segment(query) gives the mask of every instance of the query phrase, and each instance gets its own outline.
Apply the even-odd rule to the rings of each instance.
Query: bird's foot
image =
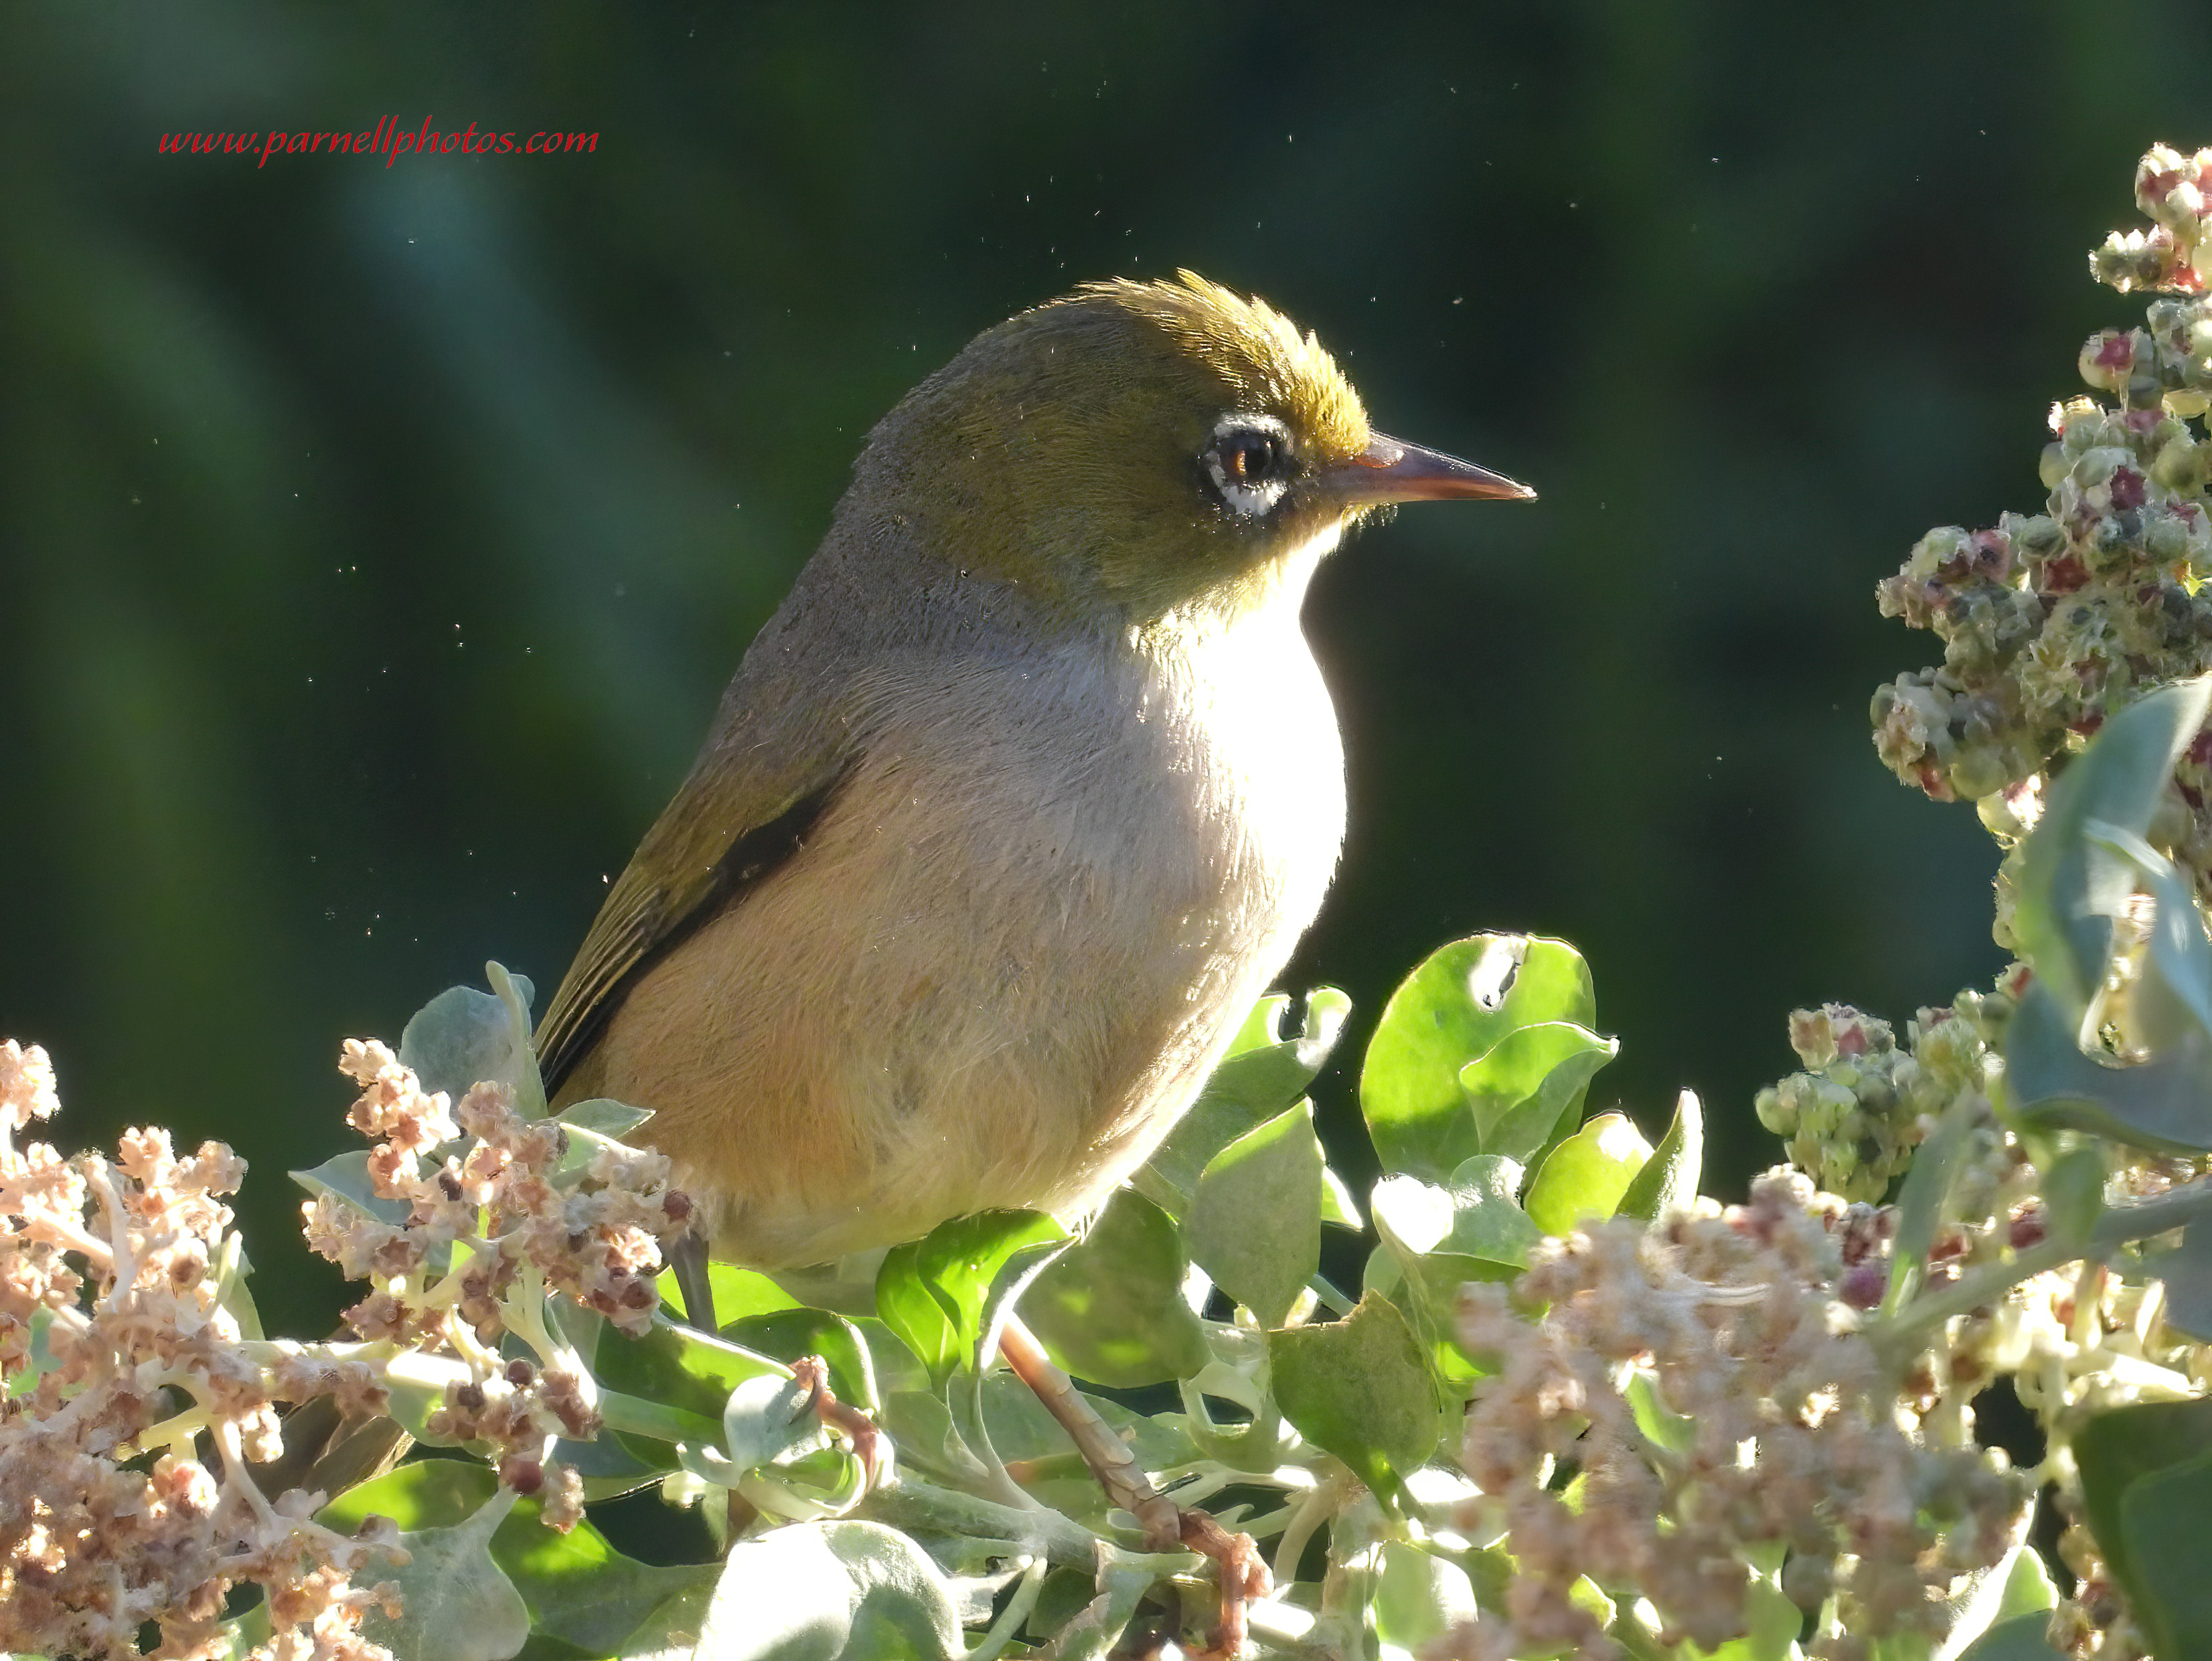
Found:
[[[1272,1594],[1272,1577],[1255,1541],[1248,1532],[1230,1533],[1203,1510],[1183,1510],[1179,1512],[1181,1542],[1215,1563],[1219,1591],[1219,1617],[1205,1649],[1187,1652],[1192,1661],[1227,1661],[1243,1653],[1246,1635],[1248,1603],[1264,1601]]]
[[[1272,1577],[1256,1542],[1249,1533],[1231,1533],[1204,1510],[1182,1508],[1156,1491],[1128,1508],[1145,1528],[1148,1546],[1156,1550],[1191,1549],[1215,1565],[1219,1596],[1219,1616],[1203,1648],[1184,1648],[1191,1661],[1231,1661],[1243,1654],[1248,1630],[1247,1606],[1272,1595]]]
[[[873,1490],[881,1476],[887,1443],[881,1431],[861,1409],[840,1402],[830,1388],[826,1362],[821,1357],[805,1356],[792,1364],[793,1375],[810,1388],[808,1408],[826,1427],[844,1435],[861,1465],[866,1489]]]

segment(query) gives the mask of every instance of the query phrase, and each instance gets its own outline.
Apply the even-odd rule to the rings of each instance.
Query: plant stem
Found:
[[[969,1652],[968,1661],[994,1661],[1013,1640],[1036,1604],[1048,1567],[1048,1560],[1039,1555],[1028,1564],[1022,1580],[1005,1609],[987,1633],[978,1646]]]
[[[1315,1533],[1334,1512],[1353,1485],[1348,1470],[1333,1472],[1305,1495],[1283,1530],[1272,1569],[1278,1585],[1288,1585],[1297,1580],[1299,1561]]]
[[[1356,1301],[1317,1271],[1308,1278],[1305,1284],[1316,1295],[1321,1304],[1339,1318],[1349,1316],[1356,1306]]]
[[[1056,1562],[1095,1569],[1101,1538],[1056,1511],[1012,1507],[943,1488],[903,1475],[871,1495],[855,1512],[912,1531],[947,1533],[990,1540],[1003,1540]],[[1188,1570],[1196,1561],[1190,1553],[1161,1554],[1163,1564]]]

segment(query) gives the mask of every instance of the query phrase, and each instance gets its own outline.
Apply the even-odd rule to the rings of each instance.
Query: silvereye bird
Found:
[[[692,770],[613,887],[539,1028],[540,1063],[557,1104],[605,1095],[655,1110],[642,1135],[671,1157],[717,1256],[768,1269],[808,1264],[920,1236],[942,1220],[986,1208],[1032,1208],[1070,1220],[1092,1210],[1152,1150],[1190,1100],[1318,909],[1338,858],[1346,810],[1334,712],[1298,623],[1309,578],[1348,528],[1387,503],[1533,496],[1500,475],[1376,433],[1331,356],[1267,307],[1186,273],[1177,282],[1096,283],[987,330],[875,426],[822,545],[742,660]]]

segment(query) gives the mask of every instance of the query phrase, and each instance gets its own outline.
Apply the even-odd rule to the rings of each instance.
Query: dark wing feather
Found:
[[[550,1003],[535,1036],[539,1066],[549,1096],[586,1055],[637,977],[696,928],[730,904],[793,855],[836,789],[846,759],[824,745],[816,765],[778,766],[758,747],[726,743],[704,756],[617,880]]]

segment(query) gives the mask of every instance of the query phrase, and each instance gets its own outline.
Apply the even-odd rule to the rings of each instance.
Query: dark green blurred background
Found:
[[[1586,951],[1623,1056],[1595,1086],[1656,1128],[1682,1082],[1705,1092],[1725,1188],[1772,1158],[1748,1099],[1790,1065],[1783,1021],[1792,1003],[1838,996],[1899,1018],[1995,970],[1986,892],[1995,854],[1969,812],[1908,794],[1874,760],[1863,710],[1875,684],[1935,653],[1873,610],[1872,588],[1926,526],[2033,506],[2042,417],[2088,330],[2136,310],[2087,281],[2083,251],[2131,215],[2130,167],[2149,141],[2204,142],[2212,56],[2202,8],[2046,3],[1826,9],[1621,3],[1508,9],[1407,3],[1382,7],[487,8],[13,7],[0,15],[1,1029],[54,1053],[76,1146],[143,1120],[231,1139],[254,1163],[245,1207],[266,1308],[295,1328],[319,1319],[335,1279],[304,1272],[284,1170],[343,1147],[339,1037],[380,1033],[494,954],[550,989],[614,872],[684,770],[721,683],[821,532],[866,428],[978,329],[1085,278],[1191,267],[1269,297],[1336,348],[1381,425],[1536,482],[1534,508],[1407,512],[1325,570],[1306,614],[1346,727],[1353,807],[1341,879],[1287,979],[1342,983],[1366,1013],[1431,946],[1481,927],[1562,934]],[[595,155],[382,159],[158,155],[165,131],[367,129],[386,113],[412,126],[597,130]],[[1340,1164],[1368,1160],[1341,1068],[1323,1087]]]

